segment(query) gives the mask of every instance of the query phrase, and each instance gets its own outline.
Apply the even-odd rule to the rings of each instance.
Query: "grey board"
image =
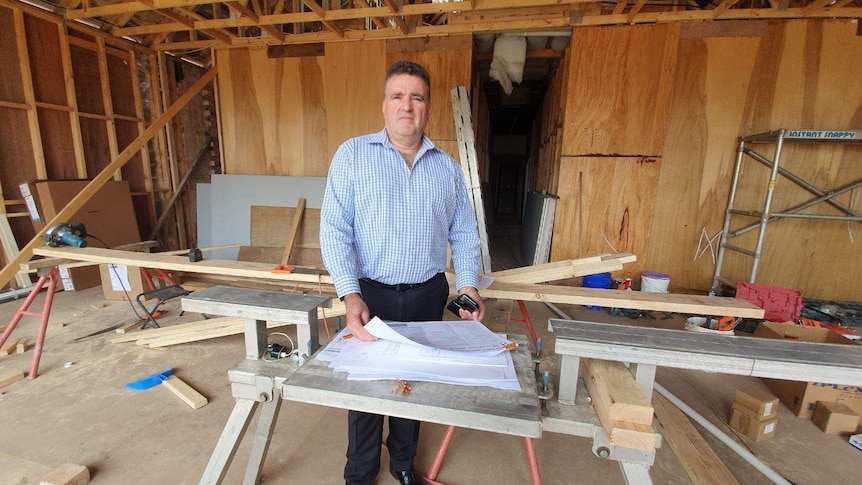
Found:
[[[306,198],[306,208],[320,209],[326,185],[326,177],[302,177],[216,174],[212,176],[211,184],[198,184],[198,243],[199,247],[233,244],[250,245],[250,209],[252,205],[282,207],[296,207],[299,198]],[[207,254],[207,258],[236,260],[239,249],[213,251]]]

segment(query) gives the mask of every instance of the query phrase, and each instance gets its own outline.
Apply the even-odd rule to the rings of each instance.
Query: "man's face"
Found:
[[[421,137],[427,124],[430,111],[430,103],[424,81],[419,77],[407,74],[393,75],[387,82],[384,91],[384,100],[382,106],[386,129],[389,136],[395,136],[399,138],[408,138]]]

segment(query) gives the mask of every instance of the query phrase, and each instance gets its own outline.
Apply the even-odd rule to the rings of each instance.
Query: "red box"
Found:
[[[777,322],[796,321],[800,318],[802,305],[802,294],[800,290],[791,289],[744,282],[738,282],[736,289],[736,297],[750,302],[765,310],[764,319]]]

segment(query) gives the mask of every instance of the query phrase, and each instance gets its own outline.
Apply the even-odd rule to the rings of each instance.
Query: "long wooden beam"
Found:
[[[214,67],[208,71],[193,85],[163,114],[158,118],[136,139],[107,166],[79,193],[47,223],[45,227],[50,227],[60,222],[65,222],[72,216],[126,163],[157,133],[201,90],[214,79],[218,69]],[[45,244],[38,233],[26,246],[21,249],[19,254],[0,271],[0,287],[4,286],[18,271],[21,263],[32,258],[35,249]]]
[[[96,248],[81,248],[61,247],[57,248],[41,247],[33,250],[34,254],[40,255],[101,263],[125,264],[140,267],[179,271],[192,273],[244,277],[258,279],[313,283],[332,284],[331,276],[303,273],[272,273],[273,264],[215,259],[206,259],[202,261],[191,263],[187,256],[171,255],[165,255],[161,253],[143,253]]]
[[[764,310],[744,300],[734,298],[679,294],[668,294],[586,288],[551,285],[517,284],[495,282],[488,288],[481,291],[482,298],[505,298],[514,300],[537,301],[566,304],[587,305],[632,309],[720,316],[729,316],[748,318],[763,318]]]

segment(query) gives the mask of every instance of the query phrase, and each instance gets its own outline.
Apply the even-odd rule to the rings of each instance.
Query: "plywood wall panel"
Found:
[[[557,205],[552,243],[551,261],[583,257],[602,253],[625,252],[645,254],[649,239],[661,160],[656,158],[616,157],[561,157],[558,193],[560,197]],[[626,271],[639,272],[644,268],[640,258],[637,263],[626,266]],[[583,192],[579,194],[579,186],[583,186]]]
[[[565,131],[562,147],[562,155],[595,155],[660,156],[663,144],[671,91],[676,63],[676,50],[679,34],[679,24],[658,24],[652,25],[583,28],[573,29],[570,51],[572,55],[566,102]]]
[[[0,135],[0,180],[4,197],[8,199],[18,198],[20,194],[18,183],[33,181],[37,179],[33,152],[31,146],[26,111],[17,109],[0,107],[0,120],[3,120],[3,129]]]
[[[47,175],[49,180],[56,180],[77,179],[78,175],[75,159],[70,118],[67,111],[37,108],[39,124],[43,145],[43,150]]]
[[[128,60],[127,59],[108,54],[106,58],[113,111],[115,114],[136,117],[136,110],[134,96],[134,87]]]
[[[715,267],[709,251],[693,262],[702,229],[712,236],[721,229],[736,150],[735,139],[743,120],[750,82],[761,41],[760,37],[733,37],[729,38],[687,38],[680,41],[676,73],[662,167],[658,187],[654,221],[648,253],[641,255],[651,270],[669,273],[674,288],[683,289],[703,287],[703,282],[710,278]]]
[[[147,190],[140,151],[139,151],[122,167],[121,171],[124,180],[128,181],[131,192],[143,192]],[[119,119],[115,121],[115,128],[117,139],[118,150],[121,152],[133,142],[139,135],[138,123]],[[149,220],[149,216],[142,218],[139,217],[139,221],[144,220]]]
[[[36,101],[64,106],[68,105],[65,82],[63,74],[59,32],[57,23],[24,14],[24,18],[27,37],[27,45],[33,81],[33,85]]]
[[[686,38],[680,41],[678,65],[657,199],[656,212],[646,262],[652,268],[671,274],[671,288],[706,290],[711,284],[714,265],[708,252],[696,261],[692,261],[703,227],[712,236],[721,229],[729,192],[738,136],[781,128],[862,129],[862,64],[846,61],[862,57],[862,39],[855,35],[855,26],[847,21],[806,21],[770,22],[762,36]],[[859,299],[858,291],[843,282],[862,271],[862,258],[858,258],[859,223],[848,226],[845,222],[783,220],[768,226],[757,282],[800,289],[807,298]],[[781,165],[821,188],[829,191],[862,177],[862,147],[818,145],[785,145]],[[736,207],[744,209],[762,209],[768,178],[768,169],[748,157],[743,168]],[[779,176],[772,209],[779,210],[815,197]],[[721,274],[735,281],[747,280],[753,259],[729,252]],[[754,249],[756,235],[755,230],[731,242]],[[755,145],[756,151],[772,159],[774,146]],[[752,221],[734,218],[736,229]],[[838,213],[827,207],[818,209],[824,213]],[[856,244],[851,243],[850,232],[855,230]],[[856,210],[862,210],[862,203],[856,202]],[[849,193],[842,200],[849,205]]]
[[[326,112],[324,108],[323,58],[319,57],[268,59],[265,49],[232,49],[218,51],[220,74],[219,84],[222,119],[222,132],[225,149],[224,160],[226,173],[235,174],[302,175],[323,175],[328,165],[326,150]]]
[[[327,43],[325,47],[326,61],[324,84],[327,115],[327,140],[328,152],[331,157],[340,145],[349,138],[377,131],[383,128],[382,106],[384,79],[387,67],[386,41],[363,41],[361,42]]]
[[[88,174],[97,174],[110,164],[111,160],[107,131],[107,126],[105,121],[90,118],[80,117],[79,122],[81,127],[81,131],[87,171]]]
[[[81,112],[101,115],[105,114],[101,85],[98,56],[97,52],[74,45],[70,45],[70,50],[75,90],[78,107]]]
[[[389,41],[391,46],[388,50],[386,61],[386,69],[399,60],[406,60],[418,63],[428,71],[431,78],[432,108],[431,114],[425,133],[433,140],[448,140],[457,141],[457,136],[454,125],[450,94],[451,89],[456,86],[464,86],[471,89],[472,39],[468,36],[461,36],[462,41],[454,45],[448,41],[446,45],[448,50],[440,50],[434,49],[435,43],[440,41],[434,38],[428,39],[427,50],[400,52],[396,50],[399,41]],[[385,70],[377,76],[385,76]],[[470,92],[471,100],[475,93]]]
[[[9,66],[0,73],[0,100],[22,103],[25,101],[20,70],[11,68],[19,65],[18,53],[15,36],[15,29],[12,10],[4,7],[0,7],[0,65]]]

